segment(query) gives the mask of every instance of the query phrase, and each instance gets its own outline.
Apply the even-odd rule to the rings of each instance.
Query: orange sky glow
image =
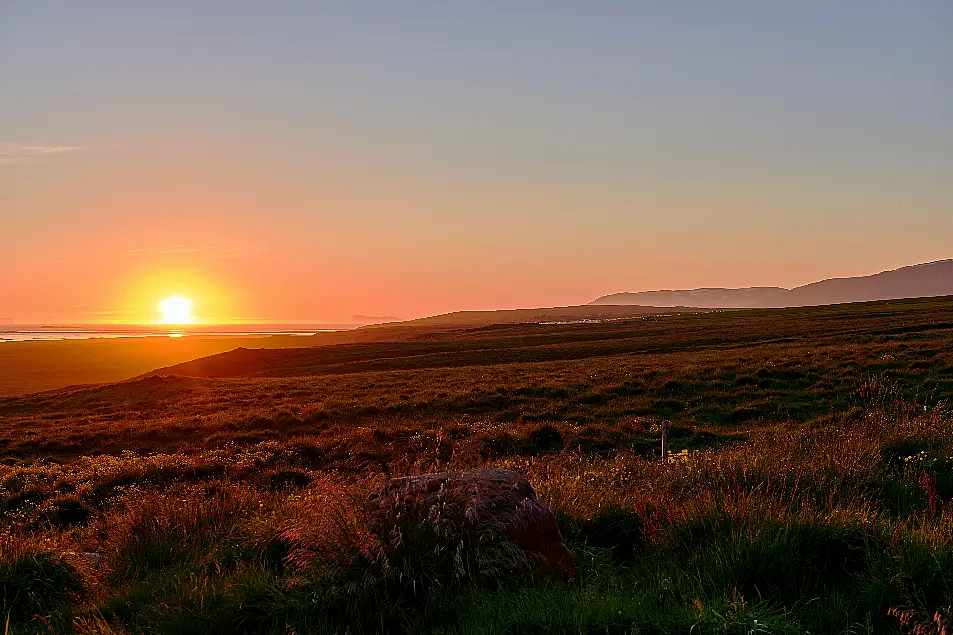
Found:
[[[386,3],[374,11],[299,2],[278,8],[188,3],[65,3],[53,11],[27,2],[0,7],[0,147],[0,324],[158,323],[160,301],[171,296],[188,297],[196,323],[350,323],[359,315],[406,319],[458,310],[573,305],[615,292],[697,287],[794,286],[830,277],[854,276],[953,256],[953,133],[948,116],[953,104],[949,3],[936,1],[909,12],[890,2],[824,8],[824,21],[795,6],[738,4],[735,10],[608,2],[597,10],[527,6],[450,3],[411,18]]]

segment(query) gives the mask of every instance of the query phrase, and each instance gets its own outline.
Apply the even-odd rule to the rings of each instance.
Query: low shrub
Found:
[[[638,550],[647,543],[648,535],[647,528],[642,516],[636,510],[624,508],[616,505],[611,505],[590,519],[580,518],[559,513],[560,528],[567,541],[610,551],[616,560],[627,563],[633,561]]]
[[[64,496],[52,500],[45,506],[43,513],[45,520],[53,526],[63,528],[88,524],[91,514],[89,507],[79,498],[75,496]]]
[[[564,445],[563,435],[554,427],[549,425],[543,425],[531,431],[529,435],[529,442],[536,451],[541,452],[549,452],[558,451],[562,449]]]
[[[310,476],[305,472],[298,470],[276,470],[268,475],[267,480],[268,488],[273,491],[278,491],[288,489],[297,489],[305,487],[309,485],[311,481]]]

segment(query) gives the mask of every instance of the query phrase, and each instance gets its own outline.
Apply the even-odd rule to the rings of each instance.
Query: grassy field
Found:
[[[261,338],[195,337],[182,338],[154,337],[121,339],[57,340],[0,343],[0,397],[60,388],[71,385],[111,382],[126,379],[156,368],[235,349],[253,341],[256,347],[291,347],[300,345],[311,346],[310,338],[285,336]]]
[[[461,312],[406,322],[383,324],[333,332],[321,332],[311,336],[210,336],[122,338],[107,338],[65,341],[0,342],[0,398],[74,385],[120,381],[162,367],[244,347],[259,349],[313,347],[350,343],[392,341],[416,338],[432,333],[481,325],[518,322],[559,321],[586,319],[615,319],[644,315],[676,312],[680,310],[633,306],[583,307]]]
[[[953,601],[953,417],[946,406],[953,392],[953,298],[801,309],[651,316],[592,324],[507,324],[403,332],[398,341],[364,341],[315,348],[232,351],[114,384],[77,387],[0,399],[0,617],[13,633],[272,633],[353,632],[518,633],[900,633],[944,617]],[[478,466],[508,467],[527,474],[544,504],[556,511],[580,573],[574,581],[533,577],[511,562],[486,556],[497,536],[470,542],[463,518],[448,515],[383,523],[363,510],[363,497],[390,476]],[[663,463],[657,457],[660,422],[670,420],[676,459]],[[450,569],[439,535],[461,537],[465,566]]]

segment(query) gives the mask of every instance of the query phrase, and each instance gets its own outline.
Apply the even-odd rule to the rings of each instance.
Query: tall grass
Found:
[[[284,633],[425,631],[447,633],[571,632],[648,633],[839,633],[942,632],[953,600],[953,419],[944,405],[927,406],[904,401],[876,382],[864,387],[868,408],[831,421],[752,428],[743,444],[684,453],[664,464],[623,449],[606,458],[575,447],[494,458],[473,438],[422,440],[415,455],[359,477],[300,463],[308,446],[300,440],[186,454],[80,457],[65,463],[36,462],[0,467],[0,491],[7,509],[0,545],[0,601],[11,632],[153,633]],[[580,574],[570,582],[535,575],[494,525],[473,525],[460,502],[447,497],[434,508],[403,499],[376,513],[365,508],[364,499],[391,474],[431,468],[462,469],[478,464],[519,470],[528,476],[542,501],[556,512]],[[54,511],[75,515],[68,522]]]
[[[34,628],[44,621],[49,624],[61,623],[64,616],[68,616],[74,607],[94,598],[92,591],[96,585],[96,574],[86,559],[75,551],[76,545],[61,536],[41,536],[25,534],[0,533],[0,615],[4,619],[5,629],[8,633],[11,627],[28,623]],[[52,616],[53,622],[47,621],[46,615]]]

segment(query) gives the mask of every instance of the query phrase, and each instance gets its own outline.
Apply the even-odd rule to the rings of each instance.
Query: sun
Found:
[[[194,319],[192,315],[192,301],[188,298],[176,295],[177,296],[171,296],[159,302],[158,307],[161,317],[160,323],[177,325],[194,323]]]

